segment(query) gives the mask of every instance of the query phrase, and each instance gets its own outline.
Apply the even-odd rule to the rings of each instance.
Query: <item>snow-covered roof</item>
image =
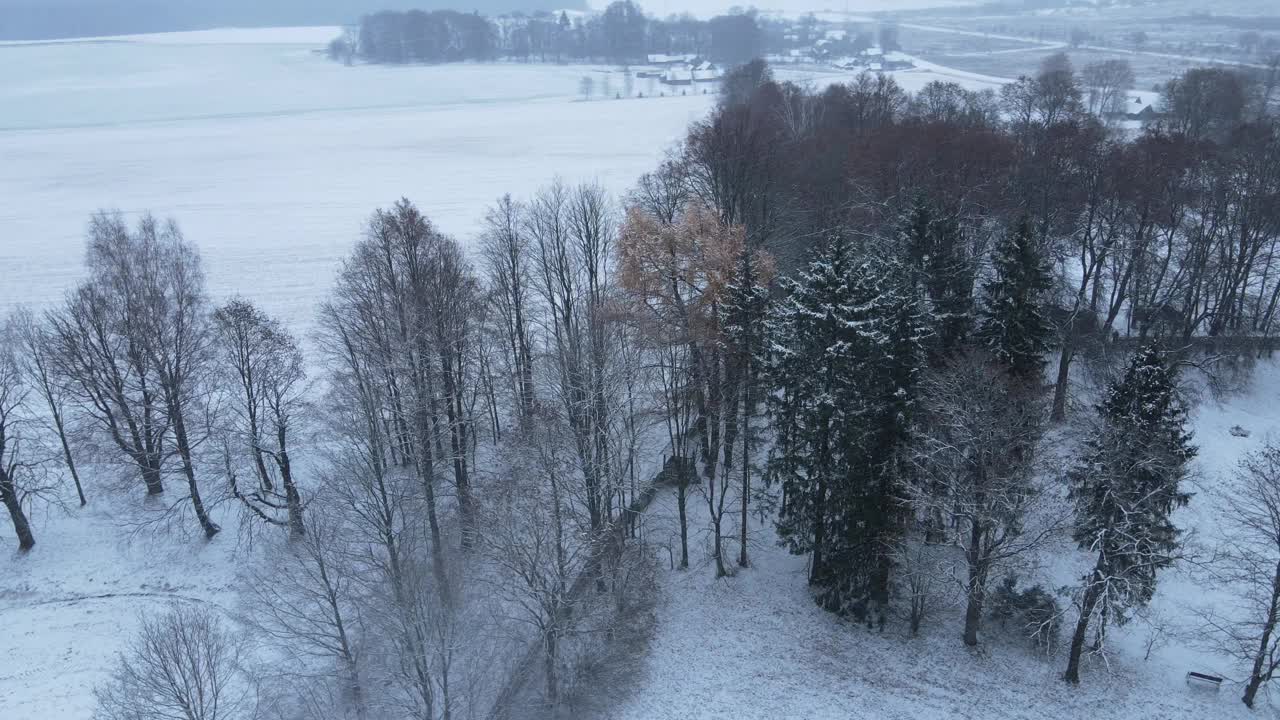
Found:
[[[664,54],[651,54],[647,56],[648,63],[659,64],[667,64],[689,62],[697,58],[691,54],[670,55]]]

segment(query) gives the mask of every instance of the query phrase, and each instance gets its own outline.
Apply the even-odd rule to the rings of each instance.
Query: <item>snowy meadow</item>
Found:
[[[214,296],[253,292],[266,309],[306,328],[338,265],[372,210],[406,195],[442,230],[466,242],[476,232],[485,208],[505,193],[519,193],[559,176],[573,182],[596,180],[615,196],[628,191],[713,104],[713,98],[638,80],[633,89],[646,98],[613,99],[623,86],[616,68],[514,63],[344,67],[317,54],[337,28],[288,28],[177,33],[102,40],[0,44],[0,60],[8,70],[0,85],[0,219],[0,265],[16,270],[0,288],[0,310],[24,303],[42,306],[56,300],[78,278],[87,219],[100,208],[175,217],[202,251]],[[974,88],[997,87],[999,80],[930,66],[895,74],[906,90],[915,90],[931,80],[953,80]],[[851,73],[811,69],[779,71],[780,77],[818,85],[847,80]],[[595,78],[596,97],[585,102],[578,87],[584,75]]]
[[[54,302],[78,277],[87,220],[100,207],[173,216],[204,254],[212,292],[218,296],[251,291],[271,311],[304,328],[370,212],[407,195],[439,228],[464,240],[474,232],[485,208],[503,194],[542,184],[557,174],[574,181],[595,179],[615,194],[627,190],[713,102],[704,96],[582,101],[577,85],[585,74],[603,75],[601,68],[508,64],[346,68],[315,53],[337,30],[326,28],[308,33],[249,32],[189,33],[119,41],[0,45],[0,60],[9,68],[0,84],[0,238],[0,264],[13,272],[0,287],[0,308]]]

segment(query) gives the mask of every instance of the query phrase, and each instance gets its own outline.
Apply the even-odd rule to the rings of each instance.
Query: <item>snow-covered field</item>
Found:
[[[227,30],[94,41],[0,45],[0,268],[0,312],[17,303],[44,304],[58,299],[79,275],[84,228],[91,213],[102,207],[172,216],[202,249],[214,296],[242,293],[304,328],[369,213],[404,196],[416,202],[439,227],[465,240],[474,233],[486,206],[505,192],[523,196],[558,175],[571,182],[597,180],[614,193],[625,192],[714,103],[711,95],[652,97],[665,88],[637,80],[633,89],[649,97],[619,100],[601,98],[606,81],[616,95],[624,85],[608,68],[503,63],[405,67],[341,66],[315,53],[333,29]],[[984,88],[999,81],[932,69],[898,73],[905,88],[917,89],[930,79],[949,79]],[[780,76],[823,84],[848,79],[848,73],[787,69]],[[597,100],[582,102],[578,84],[586,74],[595,77]]]
[[[0,47],[0,159],[0,268],[0,311],[20,302],[41,304],[57,299],[78,278],[84,227],[98,207],[171,215],[203,250],[213,294],[245,293],[293,323],[306,324],[369,213],[404,196],[414,201],[445,231],[463,236],[472,233],[486,206],[504,193],[527,194],[558,174],[572,181],[598,180],[615,193],[625,191],[713,102],[709,96],[580,102],[577,83],[594,68],[504,64],[421,67],[344,67],[314,54],[310,44],[211,43],[207,35],[189,45],[170,42],[65,43]]]

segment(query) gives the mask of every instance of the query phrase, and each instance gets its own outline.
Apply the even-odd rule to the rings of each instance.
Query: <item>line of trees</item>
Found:
[[[675,185],[716,212],[725,227],[741,225],[747,244],[775,255],[787,277],[764,318],[768,335],[760,345],[773,443],[768,478],[782,483],[778,533],[791,551],[810,556],[809,582],[820,605],[881,628],[900,612],[917,630],[935,604],[930,596],[949,576],[960,579],[966,644],[979,644],[987,617],[1021,617],[1019,625],[1040,642],[1051,642],[1064,615],[1050,593],[996,580],[1031,566],[1034,558],[1068,537],[1095,561],[1072,596],[1077,611],[1065,678],[1078,683],[1082,656],[1105,647],[1105,630],[1148,604],[1160,573],[1182,554],[1180,533],[1169,517],[1190,498],[1180,486],[1194,453],[1177,378],[1185,348],[1207,343],[1247,354],[1266,347],[1274,333],[1280,127],[1250,77],[1215,69],[1189,71],[1167,84],[1161,121],[1137,133],[1107,129],[1088,109],[1084,85],[1063,55],[995,95],[936,82],[910,97],[888,77],[867,75],[816,94],[773,79],[761,62],[734,70],[712,117],[695,125],[660,187]],[[1125,346],[1142,348],[1113,373],[1077,468],[1057,479],[1044,462],[1046,425],[1066,417],[1079,356],[1096,371]],[[1068,488],[1072,514],[1054,511]],[[1241,98],[1235,105],[1208,101],[1221,95]]]
[[[662,20],[646,16],[640,6],[631,0],[615,0],[597,15],[540,12],[494,17],[448,10],[424,11],[385,11],[364,16],[357,29],[334,40],[329,47],[330,58],[349,62],[355,57],[378,63],[430,63],[507,58],[548,62],[583,61],[608,61],[623,64],[645,61],[648,54],[690,54],[734,65],[751,60],[783,40],[781,33],[766,33],[761,20],[752,12],[723,15],[704,21],[687,16]]]

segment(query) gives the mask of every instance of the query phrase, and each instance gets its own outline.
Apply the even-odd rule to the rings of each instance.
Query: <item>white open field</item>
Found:
[[[305,326],[369,213],[404,196],[416,202],[443,230],[465,239],[474,233],[485,207],[505,192],[521,197],[558,175],[569,181],[597,180],[614,193],[624,193],[715,101],[711,95],[582,101],[578,85],[584,75],[593,75],[598,94],[608,78],[613,94],[622,91],[621,77],[605,68],[506,63],[403,67],[341,67],[314,52],[337,31],[328,27],[198,32],[93,41],[0,45],[0,218],[0,311],[20,302],[41,305],[58,299],[79,277],[84,229],[89,215],[101,207],[173,216],[203,251],[214,297],[242,292],[299,326]],[[988,87],[993,81],[931,68],[898,74],[908,90],[940,77]],[[784,75],[823,83],[842,80],[844,74],[787,70]],[[637,80],[633,91],[651,96],[664,88]]]

